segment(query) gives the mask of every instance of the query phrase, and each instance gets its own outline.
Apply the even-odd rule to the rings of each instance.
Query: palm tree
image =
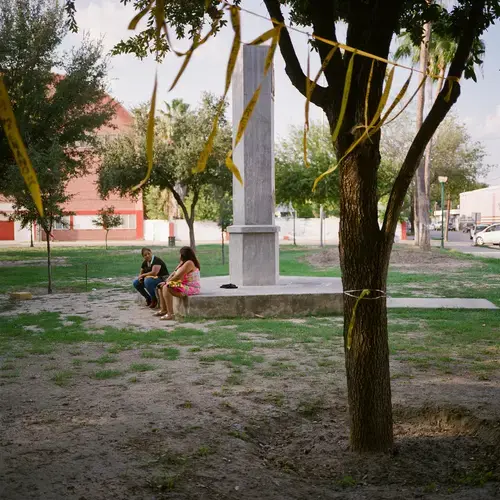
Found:
[[[428,71],[431,76],[428,83],[429,91],[429,99],[432,104],[434,97],[434,92],[436,89],[436,96],[440,93],[444,85],[446,71],[455,53],[457,46],[456,41],[448,37],[445,37],[437,33],[432,33],[428,46]],[[413,64],[417,64],[421,59],[421,49],[422,45],[415,45],[411,39],[409,33],[403,33],[400,38],[401,42],[398,47],[395,53],[395,59],[411,59]],[[430,183],[431,157],[433,142],[431,138],[425,152],[424,161],[425,195],[430,200]],[[485,46],[483,41],[479,40],[476,48],[478,53],[484,54],[485,50]]]

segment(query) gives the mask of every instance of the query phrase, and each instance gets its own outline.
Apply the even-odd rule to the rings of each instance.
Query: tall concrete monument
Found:
[[[259,99],[248,123],[243,137],[233,153],[233,159],[240,171],[243,181],[243,185],[233,178],[233,225],[228,228],[230,235],[230,281],[239,286],[262,286],[279,284],[279,229],[275,224],[274,120],[273,69],[272,67],[263,81]],[[233,138],[235,137],[240,119],[246,106],[262,80],[268,47],[243,45],[233,74],[232,93]]]

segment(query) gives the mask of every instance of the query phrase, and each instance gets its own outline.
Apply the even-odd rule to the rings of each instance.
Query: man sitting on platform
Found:
[[[148,248],[144,248],[140,251],[144,260],[141,266],[140,274],[136,280],[134,280],[133,285],[138,292],[146,299],[146,305],[153,309],[157,307],[156,287],[160,283],[164,281],[168,278],[169,274],[167,267],[164,261],[158,257],[153,255],[152,250]]]

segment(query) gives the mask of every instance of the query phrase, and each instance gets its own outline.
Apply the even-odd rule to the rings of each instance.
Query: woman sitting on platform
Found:
[[[189,247],[183,247],[180,251],[180,262],[173,273],[169,276],[166,282],[158,285],[159,291],[160,307],[160,311],[154,315],[160,316],[161,320],[174,320],[173,307],[173,297],[184,297],[196,295],[200,293],[200,265],[194,251]]]

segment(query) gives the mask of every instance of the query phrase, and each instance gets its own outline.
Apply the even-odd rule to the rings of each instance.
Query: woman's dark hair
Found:
[[[192,261],[197,269],[200,270],[200,265],[195,253],[191,247],[187,246],[180,248],[180,252],[181,260],[184,263],[190,260]]]
[[[145,247],[141,249],[141,254],[143,257],[145,252],[150,252],[152,253],[151,249]]]

